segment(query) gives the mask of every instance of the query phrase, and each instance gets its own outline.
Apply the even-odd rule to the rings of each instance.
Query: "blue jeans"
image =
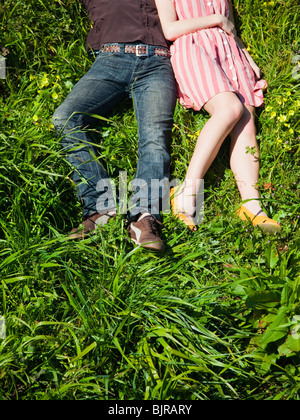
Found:
[[[176,102],[176,85],[169,58],[152,54],[155,47],[150,47],[150,56],[138,56],[131,54],[104,52],[100,52],[89,71],[79,81],[53,116],[53,121],[56,131],[62,138],[61,143],[64,150],[67,154],[67,159],[74,168],[73,179],[77,187],[78,196],[84,204],[83,217],[98,211],[97,204],[101,195],[108,191],[102,186],[101,181],[110,179],[108,175],[97,156],[97,152],[85,128],[95,123],[96,119],[86,114],[95,114],[106,117],[113,107],[127,96],[132,96],[138,127],[138,161],[135,180],[143,180],[145,186],[140,185],[137,208],[130,210],[130,218],[135,217],[138,213],[151,212],[155,217],[159,218],[162,195],[161,188],[151,192],[151,180],[155,179],[161,181],[169,178],[169,167],[170,161],[169,146],[173,120],[173,115]]]

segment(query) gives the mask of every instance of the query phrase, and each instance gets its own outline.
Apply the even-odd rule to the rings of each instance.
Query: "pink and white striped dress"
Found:
[[[263,104],[263,94],[262,90],[266,85],[265,80],[256,80],[255,74],[241,49],[234,39],[219,27],[213,27],[184,35],[175,40],[171,47],[172,63],[178,86],[179,101],[186,107],[200,110],[204,104],[216,94],[227,91],[235,92],[244,104],[258,107]],[[229,18],[229,7],[228,0],[172,0],[179,20],[207,16],[214,14],[222,14]]]

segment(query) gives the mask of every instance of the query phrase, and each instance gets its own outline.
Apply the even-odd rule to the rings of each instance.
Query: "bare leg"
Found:
[[[259,152],[256,138],[255,117],[255,108],[251,106],[245,106],[243,115],[231,131],[230,135],[231,139],[230,162],[231,168],[234,174],[241,197],[242,201],[247,200],[252,200],[245,203],[244,206],[254,214],[259,214],[261,217],[267,215],[262,211],[259,199],[260,199],[260,194],[257,188],[257,183],[259,176],[260,163],[259,160]]]
[[[227,136],[240,119],[244,111],[244,107],[236,95],[232,92],[224,92],[215,96],[206,103],[204,107],[207,112],[211,114],[211,118],[207,122],[199,135],[193,155],[187,171],[186,177],[179,191],[177,200],[178,206],[182,212],[189,215],[193,215],[195,208],[195,197],[199,184],[198,180],[202,179],[216,157],[223,142]]]

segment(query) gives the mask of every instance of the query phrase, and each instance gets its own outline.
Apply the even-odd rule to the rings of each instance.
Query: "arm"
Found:
[[[257,64],[256,64],[251,56],[247,50],[241,39],[236,36],[235,35],[235,40],[242,50],[246,58],[253,70],[258,79],[261,77],[261,72]],[[229,0],[230,15],[229,17],[230,21],[234,24],[234,15],[233,11],[232,0]]]
[[[186,34],[195,32],[199,30],[218,26],[231,35],[235,36],[235,31],[233,23],[228,19],[224,16],[220,14],[214,14],[206,17],[202,17],[182,20],[177,20],[175,8],[171,0],[156,0],[156,4],[158,11],[163,31],[165,36],[167,40],[174,41],[179,37]]]

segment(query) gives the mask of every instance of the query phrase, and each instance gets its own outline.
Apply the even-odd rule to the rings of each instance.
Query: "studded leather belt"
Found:
[[[124,44],[114,43],[112,44],[104,44],[101,49],[101,52],[110,52],[117,53],[122,52],[131,54],[135,54],[137,56],[148,56],[155,55],[167,57],[170,57],[170,53],[168,49],[163,47],[158,47],[150,45],[140,44]]]

